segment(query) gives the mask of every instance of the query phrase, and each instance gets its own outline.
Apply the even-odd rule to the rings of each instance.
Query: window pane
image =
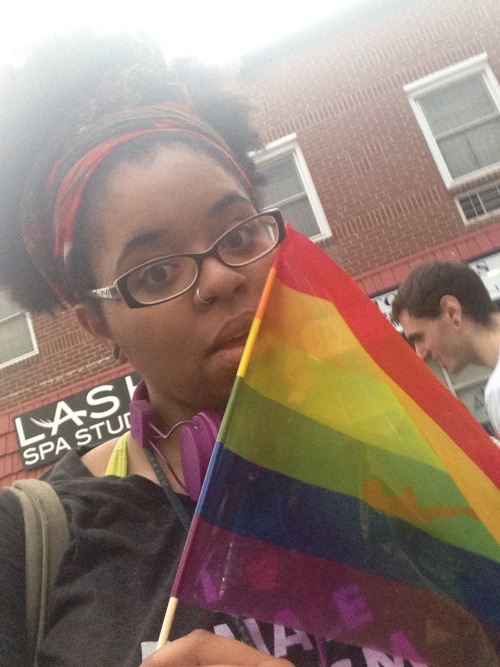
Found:
[[[438,141],[438,145],[452,177],[455,178],[474,171],[480,167],[470,147],[464,134],[460,134]]]
[[[281,206],[280,209],[285,220],[289,221],[293,227],[309,237],[315,236],[320,233],[320,230],[310,204],[307,198],[304,198]]]
[[[10,316],[20,311],[20,307],[12,302],[12,301],[8,299],[6,295],[0,292],[0,320]]]
[[[481,76],[479,75],[458,82],[424,96],[420,97],[420,104],[432,131],[435,136],[445,132],[460,128],[466,124],[482,118],[498,111]]]
[[[477,386],[468,387],[457,392],[458,397],[472,413],[477,420],[482,424],[486,424],[490,421],[486,409],[484,395],[484,385],[479,385]]]
[[[472,128],[466,132],[467,138],[471,146],[480,167],[485,167],[500,161],[500,117],[487,122],[479,126]]]
[[[484,425],[489,423],[484,401],[484,387],[490,373],[490,369],[472,364],[470,364],[457,374],[448,372],[449,379],[458,397],[472,413],[477,420]],[[448,383],[444,375],[441,367],[434,361],[426,361],[426,363],[431,370],[448,387]]]
[[[447,385],[446,379],[444,375],[443,371],[440,365],[436,362],[432,360],[426,360],[426,364],[429,368],[438,378],[443,384]]]
[[[500,161],[500,118],[497,118],[459,134],[438,141],[438,145],[442,153],[451,175],[455,178],[480,168],[494,164]]]
[[[20,313],[19,315],[9,320],[0,323],[0,364],[7,362],[33,351],[33,345],[26,317],[24,313]]]
[[[265,182],[258,190],[263,207],[267,207],[273,205],[279,205],[280,202],[290,197],[304,192],[304,186],[296,167],[293,155],[287,155],[277,159],[258,165],[258,171],[265,177]]]

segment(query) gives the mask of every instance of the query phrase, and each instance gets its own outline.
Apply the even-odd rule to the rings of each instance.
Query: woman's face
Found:
[[[195,288],[173,300],[145,308],[129,309],[123,301],[102,303],[105,323],[103,334],[109,344],[118,344],[123,354],[146,381],[151,401],[165,425],[191,416],[202,409],[223,412],[272,258],[272,254],[248,266],[236,269],[224,266],[214,258],[205,259],[199,280]],[[227,229],[257,212],[241,185],[214,160],[185,146],[175,145],[161,148],[154,157],[141,162],[121,165],[112,174],[104,196],[91,212],[94,226],[100,228],[93,254],[93,270],[98,288],[109,285],[121,274],[150,259],[176,253],[204,251]],[[213,299],[206,305],[196,297],[196,287],[205,300]]]

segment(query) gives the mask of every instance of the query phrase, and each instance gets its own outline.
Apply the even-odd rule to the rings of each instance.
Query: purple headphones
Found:
[[[144,448],[151,447],[162,456],[173,473],[176,476],[168,462],[158,449],[155,443],[161,438],[168,438],[174,429],[182,425],[180,436],[181,458],[184,477],[184,484],[179,481],[194,501],[198,500],[213,449],[215,444],[222,419],[218,414],[204,411],[197,414],[191,420],[177,423],[167,434],[162,433],[157,424],[157,416],[150,402],[145,382],[141,380],[135,389],[130,406],[130,420],[132,437]]]

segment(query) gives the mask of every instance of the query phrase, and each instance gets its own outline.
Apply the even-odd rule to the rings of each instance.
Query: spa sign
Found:
[[[135,374],[131,374],[67,397],[16,417],[14,421],[21,458],[25,469],[30,470],[55,462],[71,449],[81,446],[95,446],[121,434],[130,428],[129,417],[129,405],[135,386],[140,378]]]

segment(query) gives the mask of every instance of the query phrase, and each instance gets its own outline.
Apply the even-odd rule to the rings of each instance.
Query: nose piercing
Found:
[[[199,301],[206,305],[211,304],[215,299],[215,297],[211,297],[207,300],[203,299],[200,295],[200,290],[198,287],[195,294]]]

